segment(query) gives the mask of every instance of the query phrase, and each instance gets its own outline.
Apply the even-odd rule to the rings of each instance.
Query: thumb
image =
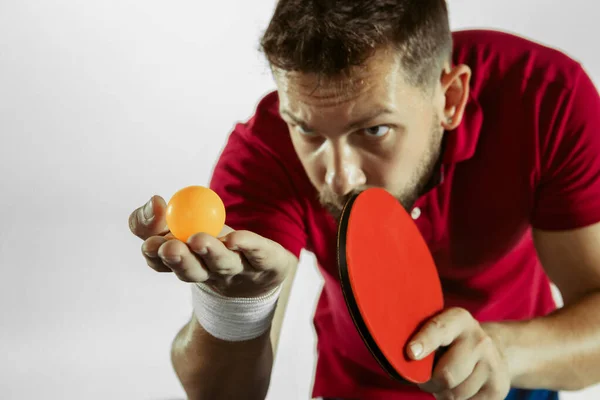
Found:
[[[144,205],[138,208],[131,213],[129,219],[129,224],[131,232],[138,237],[144,240],[152,236],[163,235],[169,232],[169,231],[166,221],[166,211],[167,205],[165,201],[162,197],[155,195]]]

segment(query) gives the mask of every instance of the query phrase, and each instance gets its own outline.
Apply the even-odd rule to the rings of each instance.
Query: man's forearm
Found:
[[[547,316],[526,321],[491,323],[481,324],[487,333],[497,342],[507,361],[512,379],[512,387],[537,389],[542,388],[554,390],[579,390],[600,381],[600,291],[586,296],[578,302],[565,307]]]
[[[269,387],[273,358],[269,332],[255,339],[243,342],[225,342],[210,336],[199,324],[193,316],[191,321],[179,332],[172,345],[171,357],[174,368],[190,400],[221,399],[236,399],[263,400],[266,396]]]

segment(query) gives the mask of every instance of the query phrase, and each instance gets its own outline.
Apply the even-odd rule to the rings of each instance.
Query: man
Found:
[[[194,283],[194,314],[173,342],[171,361],[190,399],[263,399],[267,392],[279,328],[301,249],[315,253],[325,282],[314,317],[319,350],[312,396],[345,399],[555,399],[559,390],[576,390],[600,382],[600,165],[600,96],[580,64],[557,51],[505,33],[478,31],[450,32],[444,0],[385,0],[357,1],[280,0],[261,44],[272,68],[278,90],[260,101],[253,119],[235,127],[215,168],[211,186],[223,198],[228,212],[227,226],[218,239],[198,233],[185,244],[167,235],[164,200],[157,196],[130,216],[131,231],[144,240],[142,248],[148,264],[157,271],[175,273],[182,281]],[[447,309],[426,324],[406,349],[416,359],[446,346],[435,367],[431,381],[417,387],[394,382],[381,369],[364,346],[351,321],[337,279],[335,251],[336,217],[348,196],[373,185],[386,188],[410,211],[435,258],[442,282]],[[551,295],[550,280],[560,288],[565,306],[557,311]]]

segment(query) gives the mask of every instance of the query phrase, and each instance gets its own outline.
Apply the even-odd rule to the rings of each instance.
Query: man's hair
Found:
[[[445,0],[278,0],[272,19],[261,40],[261,48],[272,67],[288,71],[311,73],[329,77],[340,75],[349,71],[351,67],[361,65],[378,49],[387,47],[397,51],[407,81],[416,86],[425,86],[439,78],[442,63],[450,59],[452,48],[452,38],[449,26],[448,13]]]

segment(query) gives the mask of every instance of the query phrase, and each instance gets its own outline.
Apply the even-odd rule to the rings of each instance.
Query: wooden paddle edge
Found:
[[[349,312],[354,324],[367,348],[374,358],[386,373],[393,379],[404,384],[411,384],[408,380],[404,379],[387,360],[371,335],[361,315],[357,304],[354,297],[347,267],[346,250],[346,236],[352,207],[355,202],[361,193],[352,196],[346,203],[343,208],[338,226],[337,245],[337,254],[338,270],[343,296]]]

